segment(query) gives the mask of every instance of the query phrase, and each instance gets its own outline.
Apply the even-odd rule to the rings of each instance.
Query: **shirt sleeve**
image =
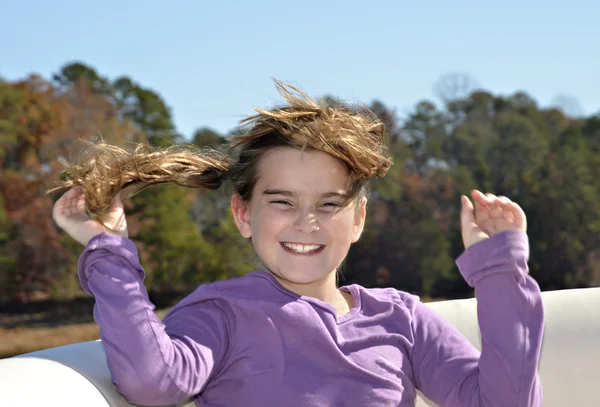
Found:
[[[187,306],[177,306],[161,321],[154,312],[154,305],[150,302],[143,282],[145,274],[138,260],[138,254],[133,242],[126,238],[106,233],[92,238],[78,262],[78,273],[83,289],[95,297],[94,317],[100,328],[100,336],[105,350],[108,367],[117,390],[131,403],[145,405],[168,405],[182,402],[201,392],[207,382],[223,364],[228,351],[231,326],[230,311],[225,302],[210,294],[210,290],[200,288],[189,297],[197,296],[196,300],[186,299]]]
[[[412,358],[416,384],[426,397],[443,407],[542,407],[542,392],[537,370],[541,348],[544,324],[544,315],[539,286],[528,274],[529,247],[526,233],[517,229],[500,233],[472,246],[456,260],[464,279],[475,289],[478,319],[481,335],[482,348],[480,353],[453,327],[430,308],[418,301],[413,305],[413,330],[415,337]]]

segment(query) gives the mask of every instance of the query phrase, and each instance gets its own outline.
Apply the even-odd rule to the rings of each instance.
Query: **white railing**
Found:
[[[546,292],[543,293],[546,321],[541,363],[539,368],[544,394],[544,407],[600,407],[600,287]],[[126,407],[130,406],[115,390],[110,378],[101,341],[94,341],[54,348],[0,360],[0,407],[60,406],[65,407]],[[476,347],[480,347],[479,331],[476,316],[476,303],[474,299],[437,302],[428,304],[462,332]],[[431,406],[426,400],[418,399],[417,407]],[[193,407],[192,402],[185,406]]]

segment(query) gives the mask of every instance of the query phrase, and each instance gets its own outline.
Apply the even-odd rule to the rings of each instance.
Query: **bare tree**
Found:
[[[471,75],[464,73],[448,73],[441,76],[435,83],[433,87],[435,95],[445,103],[459,99],[464,99],[474,91],[480,87],[476,79]]]
[[[560,94],[555,97],[550,105],[562,111],[566,116],[575,117],[583,117],[584,113],[583,109],[577,100],[573,97],[564,94]]]

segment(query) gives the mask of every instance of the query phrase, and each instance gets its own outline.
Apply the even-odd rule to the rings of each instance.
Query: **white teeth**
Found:
[[[286,248],[290,249],[295,252],[302,253],[307,253],[315,251],[321,248],[323,246],[321,245],[306,245],[287,243],[283,243],[283,244]]]

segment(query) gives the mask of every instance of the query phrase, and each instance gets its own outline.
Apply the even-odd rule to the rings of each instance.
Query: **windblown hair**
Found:
[[[382,122],[366,108],[355,108],[316,102],[300,89],[276,80],[276,86],[288,104],[270,110],[256,109],[256,114],[242,121],[242,135],[235,137],[228,151],[224,152],[209,148],[201,149],[191,145],[176,145],[162,149],[141,143],[132,151],[105,143],[91,144],[82,153],[76,161],[69,164],[64,171],[59,186],[49,192],[65,189],[79,185],[83,188],[88,213],[101,223],[116,194],[120,192],[123,201],[150,186],[164,184],[176,184],[184,187],[218,189],[226,179],[231,180],[235,191],[244,201],[250,201],[258,176],[259,162],[266,152],[277,147],[287,147],[325,152],[345,164],[351,177],[346,205],[365,195],[367,181],[373,177],[383,177],[393,162],[386,154],[384,142],[385,128]]]

